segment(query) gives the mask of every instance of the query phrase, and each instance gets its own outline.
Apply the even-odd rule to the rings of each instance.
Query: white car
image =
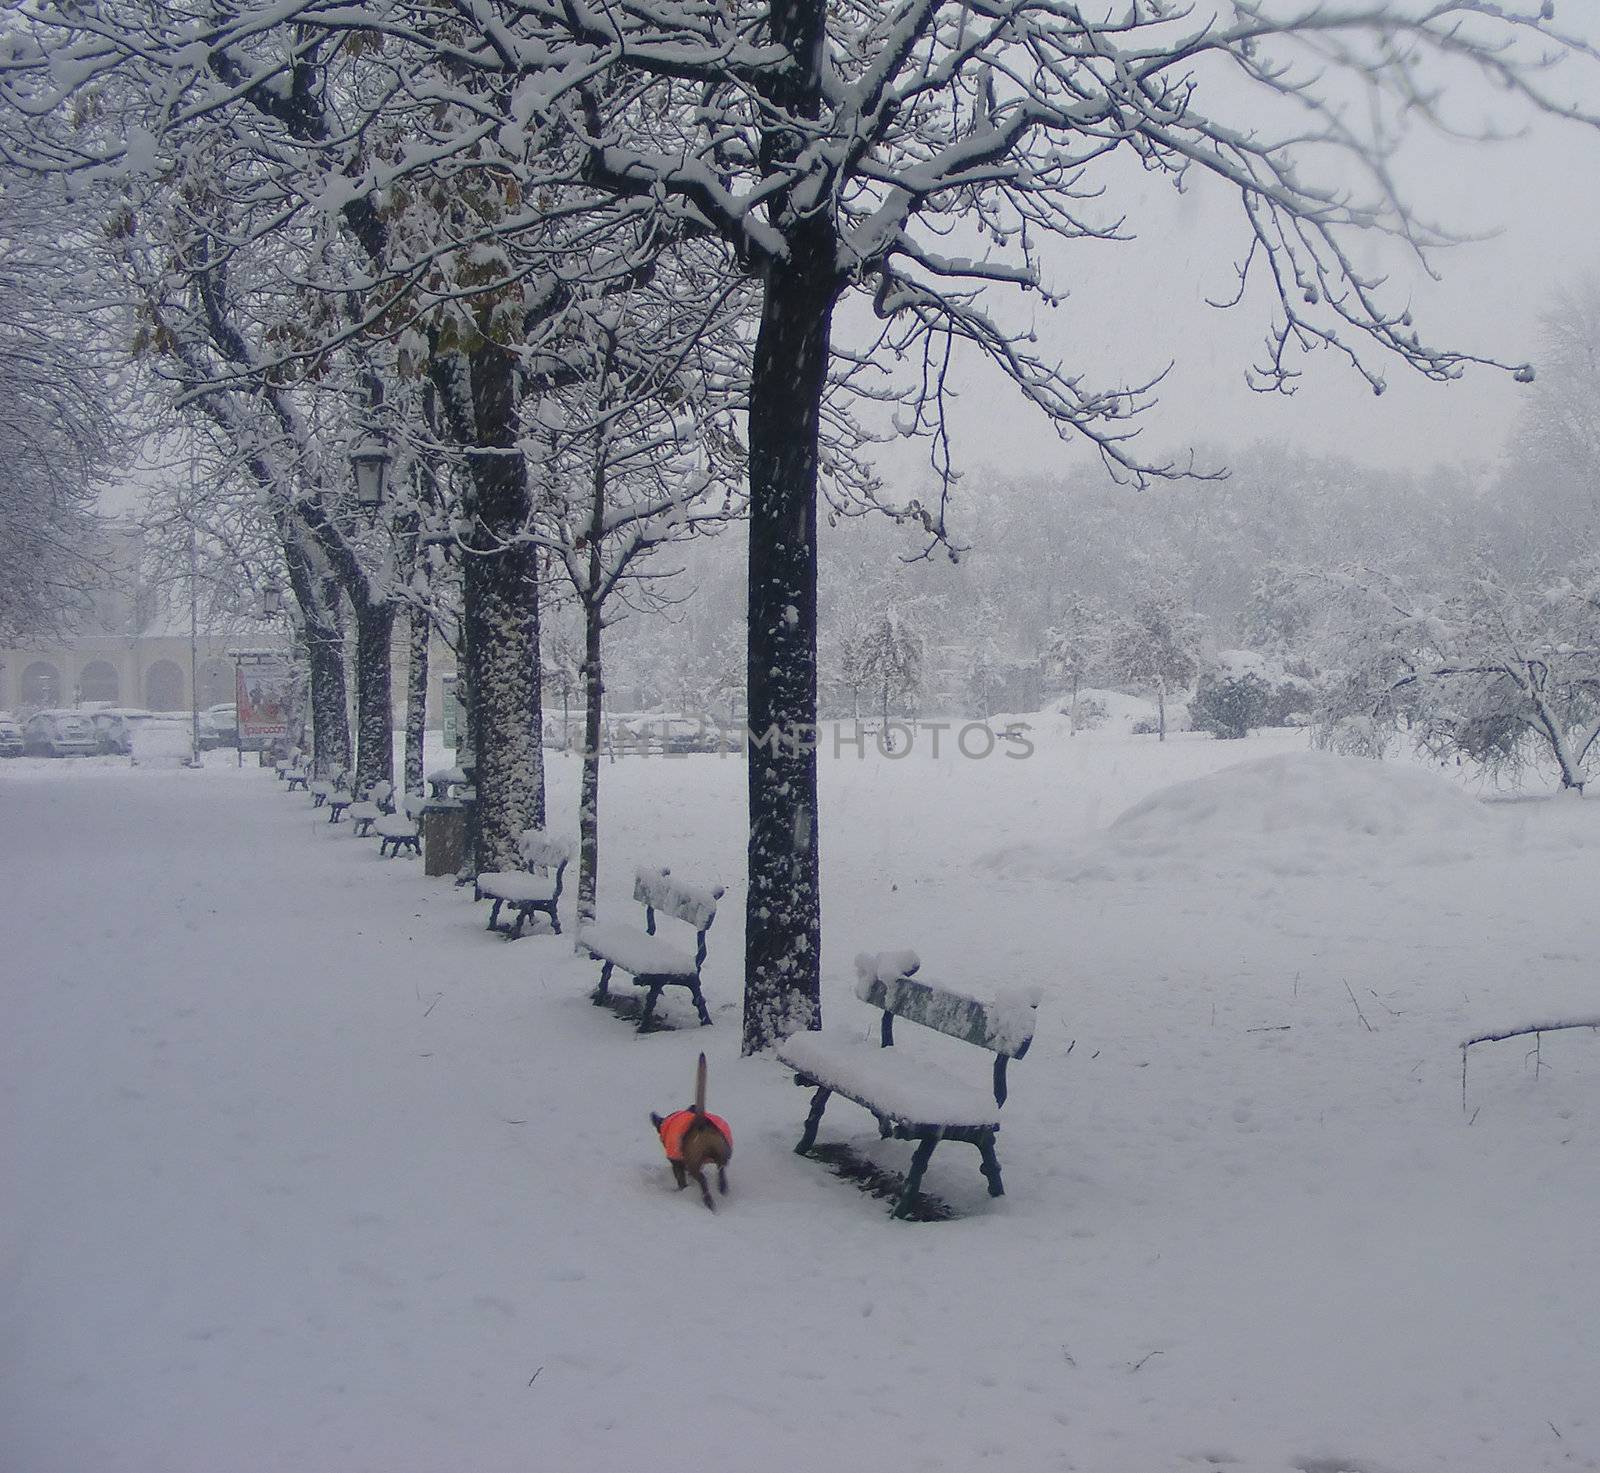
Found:
[[[80,712],[69,710],[54,710],[37,712],[24,723],[22,731],[25,749],[28,754],[58,757],[77,755],[94,755],[101,750],[99,736],[89,718]]]
[[[25,742],[19,725],[14,716],[7,712],[0,712],[0,757],[13,757],[22,755],[25,749]]]
[[[238,740],[238,726],[237,709],[234,702],[225,702],[208,707],[201,712],[202,734],[202,745],[235,746]],[[210,743],[206,741],[208,730],[213,735]]]

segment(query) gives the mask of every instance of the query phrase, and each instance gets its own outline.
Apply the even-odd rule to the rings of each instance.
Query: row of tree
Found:
[[[1476,70],[1517,105],[1588,120],[1565,77],[1597,60],[1584,35],[1560,31],[1546,2],[1177,6],[1149,0],[1085,7],[1075,0],[908,0],[883,7],[812,0],[643,0],[621,7],[535,1],[418,8],[411,0],[45,4],[13,11],[0,50],[0,146],[11,167],[63,184],[94,230],[134,325],[133,352],[197,457],[178,515],[292,587],[308,651],[319,762],[345,762],[344,621],[354,624],[358,778],[387,776],[391,633],[397,617],[454,628],[473,705],[483,864],[509,864],[519,830],[544,821],[540,595],[554,566],[582,608],[589,712],[602,691],[597,636],[620,599],[646,596],[645,551],[742,511],[746,519],[745,688],[751,726],[793,738],[750,748],[744,1045],[751,1050],[819,1019],[820,930],[816,780],[819,514],[885,500],[861,453],[870,430],[929,437],[935,490],[890,509],[932,546],[946,541],[951,476],[942,410],[962,358],[988,365],[1064,435],[1088,442],[1113,474],[1144,484],[1188,474],[1188,461],[1141,455],[1130,436],[1154,382],[1097,384],[1041,346],[1030,317],[1053,302],[1046,266],[1064,247],[1123,238],[1130,182],[1149,175],[1223,192],[1239,206],[1239,298],[1270,317],[1258,386],[1291,387],[1304,352],[1331,349],[1380,389],[1387,359],[1443,381],[1478,359],[1424,342],[1405,304],[1354,265],[1355,236],[1389,231],[1420,252],[1436,239],[1397,198],[1390,161],[1417,119],[1457,130],[1449,84]],[[375,514],[352,504],[348,463],[385,458],[396,494]]]

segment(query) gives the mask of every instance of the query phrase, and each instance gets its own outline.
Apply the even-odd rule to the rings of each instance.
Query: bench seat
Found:
[[[365,835],[373,823],[385,815],[383,810],[377,803],[370,800],[362,800],[349,803],[347,815],[358,835]]]
[[[991,1093],[951,1076],[936,1066],[862,1038],[840,1032],[801,1032],[790,1035],[776,1050],[780,1062],[876,1114],[889,1116],[913,1130],[939,1127],[978,1130],[998,1129],[1000,1112]]]
[[[374,823],[370,832],[375,832],[380,837],[380,853],[390,856],[397,855],[403,847],[420,856],[420,824],[415,818],[404,814],[382,816]]]
[[[475,879],[481,898],[497,899],[510,903],[550,902],[558,895],[560,889],[553,877],[536,875],[523,871],[491,871],[478,873]]]
[[[608,961],[635,975],[691,978],[698,972],[694,954],[635,927],[619,923],[601,923],[580,929],[578,942],[599,960]]]

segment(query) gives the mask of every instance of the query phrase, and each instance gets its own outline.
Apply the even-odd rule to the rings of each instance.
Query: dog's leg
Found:
[[[715,1203],[705,1179],[702,1167],[697,1166],[692,1170],[701,1191],[703,1201],[708,1209],[715,1211]]]
[[[728,1188],[725,1168],[720,1162],[717,1167],[718,1189],[720,1194],[726,1195]]]

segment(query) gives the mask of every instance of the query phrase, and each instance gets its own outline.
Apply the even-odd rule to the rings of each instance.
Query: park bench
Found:
[[[345,793],[330,801],[330,806],[342,799],[342,808],[347,809],[354,833],[358,836],[367,835],[373,823],[380,818],[393,813],[395,806],[393,801],[394,785],[385,779],[370,783],[363,797],[356,799],[353,794]]]
[[[795,1071],[795,1083],[816,1090],[796,1153],[810,1152],[829,1097],[839,1093],[875,1115],[881,1137],[917,1141],[910,1170],[892,1213],[904,1218],[914,1202],[933,1151],[940,1141],[962,1141],[977,1147],[990,1196],[1004,1195],[994,1139],[1000,1127],[999,1111],[1007,1096],[1006,1065],[1027,1053],[1034,1034],[1039,994],[1033,990],[986,1002],[914,977],[920,964],[914,952],[905,951],[858,956],[856,996],[882,1011],[878,1044],[849,1031],[803,1031],[790,1035],[777,1049],[778,1060]],[[992,1091],[973,1086],[932,1063],[912,1057],[894,1046],[894,1021],[898,1017],[993,1052]]]
[[[701,971],[706,955],[706,934],[715,918],[717,902],[725,891],[719,886],[710,890],[692,886],[672,877],[668,869],[641,867],[636,872],[634,899],[645,907],[645,929],[623,923],[598,923],[581,928],[577,944],[603,965],[593,1001],[602,1006],[610,1002],[609,983],[614,967],[631,974],[635,986],[647,989],[638,1029],[647,1032],[663,988],[679,985],[690,992],[702,1026],[712,1022],[701,988]],[[655,932],[658,912],[674,918],[695,930],[695,949],[692,953]]]
[[[339,768],[327,778],[311,781],[307,789],[312,799],[312,808],[321,808],[336,794],[347,788],[349,780],[347,771]]]
[[[369,832],[375,832],[380,838],[380,857],[394,857],[404,850],[421,857],[421,819],[410,811],[410,800],[402,795],[394,813],[382,816],[373,821]]]
[[[519,836],[518,851],[525,869],[481,872],[474,877],[475,900],[491,899],[493,903],[488,924],[488,930],[501,930],[509,939],[517,939],[524,924],[536,911],[549,916],[554,934],[561,931],[557,908],[562,888],[564,871],[573,856],[570,841],[554,837],[537,828],[528,828]],[[502,906],[510,906],[515,913],[515,921],[499,925]]]
[[[291,764],[285,771],[286,791],[293,791],[297,788],[305,791],[309,781],[310,773],[303,761]]]

